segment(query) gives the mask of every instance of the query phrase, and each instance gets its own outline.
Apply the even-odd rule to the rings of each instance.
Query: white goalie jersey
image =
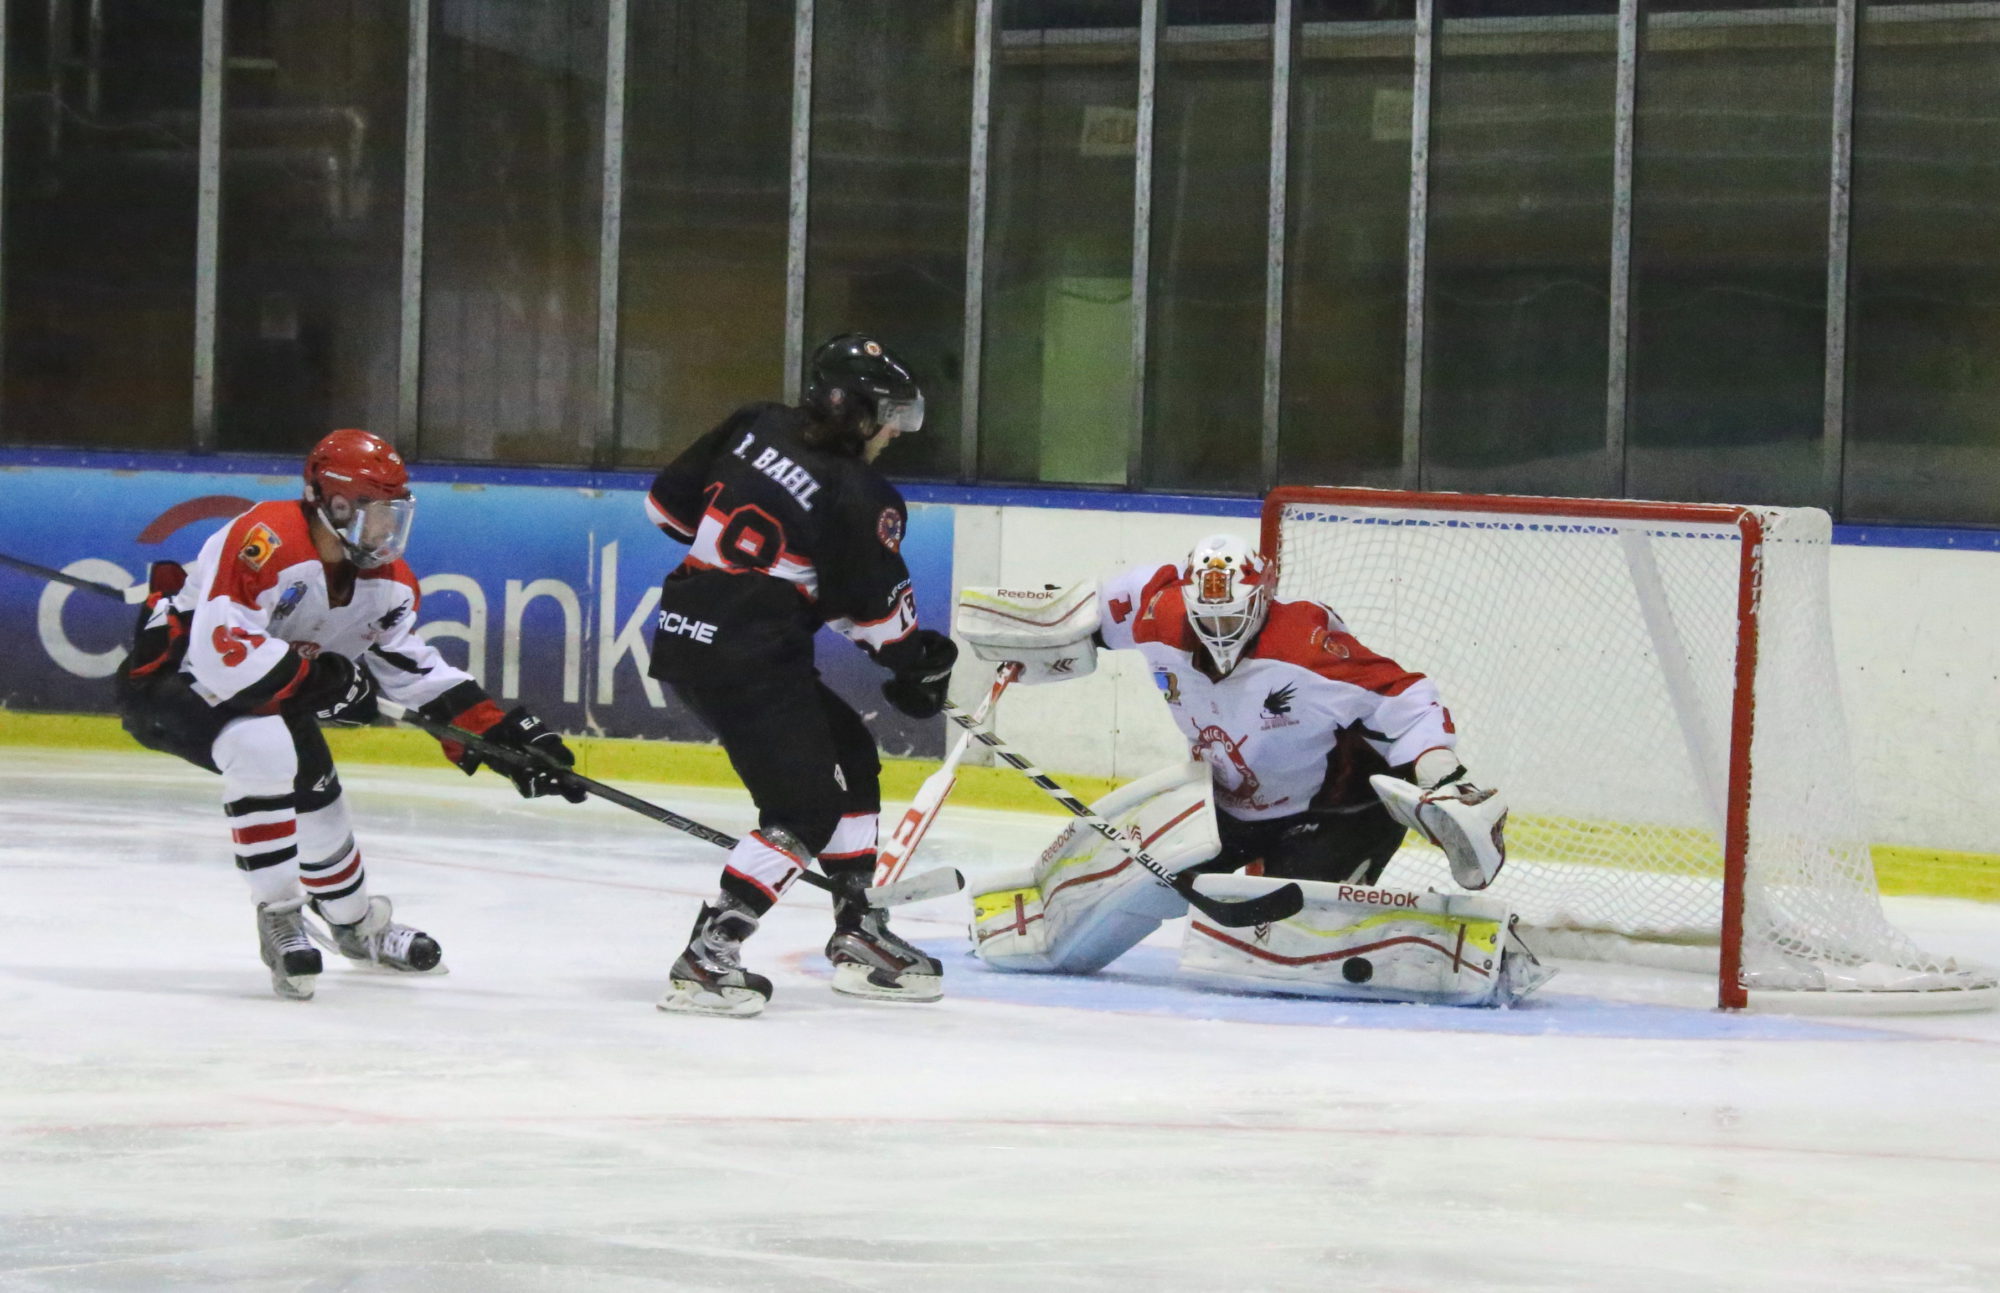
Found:
[[[1172,564],[1135,568],[1105,582],[1099,590],[1099,633],[1106,648],[1138,650],[1148,661],[1153,677],[1193,753],[1212,768],[1218,808],[1243,821],[1284,817],[1312,808],[1335,808],[1376,802],[1367,776],[1412,762],[1429,749],[1454,750],[1457,736],[1431,680],[1365,648],[1330,608],[1313,601],[1272,601],[1262,633],[1225,678],[1215,681],[1193,663],[1198,644],[1182,602],[1180,570]]]

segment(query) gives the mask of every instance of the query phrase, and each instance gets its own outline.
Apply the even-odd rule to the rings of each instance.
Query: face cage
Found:
[[[1232,670],[1244,648],[1262,625],[1265,618],[1266,589],[1259,587],[1251,593],[1247,604],[1240,609],[1214,613],[1204,613],[1195,606],[1189,606],[1189,621],[1197,636],[1208,650],[1217,667],[1225,674]]]
[[[925,401],[920,391],[912,400],[879,400],[877,410],[879,425],[886,429],[892,429],[898,434],[914,434],[921,429],[925,416]]]
[[[406,550],[413,524],[416,499],[407,497],[371,500],[354,507],[345,525],[340,524],[326,505],[322,504],[322,514],[333,529],[349,557],[358,567],[371,568],[392,563]]]

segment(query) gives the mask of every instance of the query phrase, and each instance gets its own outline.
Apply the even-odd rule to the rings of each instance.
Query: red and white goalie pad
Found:
[[[1275,992],[1345,1000],[1368,1000],[1464,1006],[1507,1006],[1552,977],[1514,933],[1512,915],[1503,903],[1488,898],[1300,881],[1306,904],[1298,914],[1277,924],[1224,930],[1197,913],[1191,921],[1179,961],[1182,974],[1209,985],[1239,991]],[[1220,875],[1200,877],[1195,884],[1203,895],[1228,901],[1255,897],[1286,881],[1260,877]]]
[[[1086,580],[1064,589],[1050,588],[1041,590],[970,586],[961,591],[954,628],[980,659],[995,663],[1017,663],[1022,667],[1017,682],[1028,685],[1070,680],[1095,672],[1097,647],[1093,639],[1099,624],[1095,581]]]
[[[1145,938],[1163,922],[1186,912],[1185,898],[1156,879],[1128,855],[1079,820],[1071,822],[1031,867],[992,880],[973,897],[972,938],[976,955],[997,969],[1084,975],[1099,970]],[[1115,791],[1093,805],[1093,810],[1172,873],[1215,856],[1220,849],[1207,763],[1192,761],[1155,772]]]

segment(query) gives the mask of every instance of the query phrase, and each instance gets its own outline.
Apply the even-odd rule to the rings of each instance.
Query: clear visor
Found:
[[[413,523],[416,500],[412,496],[392,499],[374,500],[340,509],[349,513],[344,519],[337,514],[330,516],[342,543],[356,564],[365,567],[374,567],[394,562],[406,550]]]
[[[921,429],[925,416],[925,403],[922,394],[918,393],[912,400],[880,400],[878,407],[880,425],[899,434],[913,434]]]

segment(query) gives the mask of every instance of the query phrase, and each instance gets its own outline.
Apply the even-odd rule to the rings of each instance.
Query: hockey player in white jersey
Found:
[[[118,671],[119,701],[125,727],[140,743],[221,774],[233,852],[253,891],[260,953],[280,997],[308,1000],[323,966],[315,935],[351,960],[409,973],[441,971],[441,948],[428,934],[393,920],[388,898],[371,896],[336,769],[318,723],[363,724],[376,717],[376,694],[514,749],[541,749],[565,764],[573,761],[562,741],[523,707],[504,714],[469,675],[449,664],[415,632],[419,585],[402,557],[416,506],[402,459],[387,443],[361,430],[340,430],[325,437],[306,458],[304,499],[257,504],[209,537],[192,568],[157,564],[134,650]],[[524,797],[554,792],[582,799],[548,773],[509,773]],[[480,756],[448,743],[445,756],[471,774]],[[306,922],[308,908],[326,923],[324,935]]]
[[[1103,583],[1099,591],[1099,639],[1104,648],[1137,650],[1145,657],[1174,719],[1213,775],[1223,852],[1203,869],[1230,870],[1256,864],[1266,876],[1372,885],[1413,825],[1444,848],[1460,886],[1478,890],[1490,884],[1505,860],[1498,831],[1505,812],[1495,792],[1474,787],[1456,754],[1457,732],[1432,680],[1371,651],[1321,602],[1273,600],[1274,573],[1261,555],[1236,536],[1213,536],[1196,545],[1185,564],[1138,567]]]
[[[1271,880],[1223,878],[1225,871],[1300,882],[1308,904],[1301,916],[1248,937],[1195,919],[1181,965],[1208,978],[1257,978],[1292,992],[1496,1005],[1532,988],[1541,975],[1502,973],[1503,955],[1515,949],[1518,968],[1534,962],[1513,936],[1508,912],[1490,899],[1384,890],[1375,886],[1412,828],[1440,847],[1460,888],[1484,890],[1505,865],[1505,803],[1493,789],[1475,786],[1458,756],[1456,725],[1432,680],[1364,647],[1329,606],[1273,598],[1274,572],[1262,556],[1240,538],[1216,535],[1197,544],[1185,563],[1138,567],[1089,588],[1033,593],[967,589],[957,627],[983,658],[1017,664],[1024,683],[1066,680],[1094,672],[1096,648],[1138,651],[1195,760],[1115,791],[1096,810],[1164,865],[1214,899],[1252,897]],[[1031,872],[1000,878],[975,898],[974,941],[981,957],[997,967],[1086,974],[1102,967],[1186,906],[1086,831],[1073,826],[1045,851]]]

